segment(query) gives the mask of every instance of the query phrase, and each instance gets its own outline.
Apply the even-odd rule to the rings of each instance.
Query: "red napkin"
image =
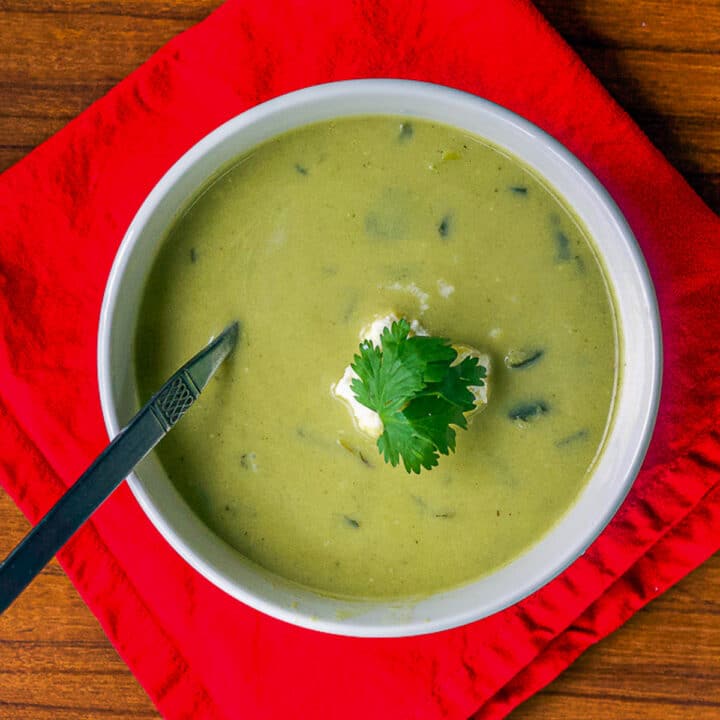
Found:
[[[61,563],[125,660],[166,718],[419,718],[498,718],[553,678],[577,656],[720,547],[720,512],[719,357],[720,223],[614,102],[532,6],[520,0],[467,3],[460,0],[362,0],[333,4],[295,0],[231,0],[207,20],[172,41],[135,73],[0,179],[0,480],[32,520],[37,520],[106,444],[96,387],[95,350],[99,308],[110,265],[124,231],[147,192],[179,155],[221,122],[264,99],[308,85],[338,79],[387,76],[429,80],[476,93],[515,110],[559,138],[595,172],[622,208],[642,246],[657,288],[663,323],[665,378],[658,425],[644,467],[626,503],[600,539],[563,575],[519,605],[470,626],[424,637],[388,640],[350,639],[306,631],[269,618],[231,599],[191,570],[156,532],[123,485],[61,553]]]

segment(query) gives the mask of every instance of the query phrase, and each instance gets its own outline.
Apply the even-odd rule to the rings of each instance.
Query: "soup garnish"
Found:
[[[419,473],[422,468],[430,469],[437,466],[439,454],[447,455],[455,449],[455,426],[464,429],[468,426],[465,414],[475,409],[475,397],[469,387],[483,387],[486,369],[479,365],[476,357],[468,356],[456,363],[458,352],[443,338],[409,334],[412,328],[407,320],[401,319],[383,330],[378,346],[368,339],[362,343],[351,367],[357,376],[350,385],[358,401],[378,414],[384,428],[376,444],[387,462],[396,467],[401,459],[407,472]]]

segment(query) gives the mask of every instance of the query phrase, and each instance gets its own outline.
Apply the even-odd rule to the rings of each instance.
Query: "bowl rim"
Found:
[[[186,172],[224,138],[262,121],[272,113],[291,111],[303,103],[311,103],[332,95],[350,98],[357,93],[377,93],[386,97],[421,94],[430,102],[455,102],[474,106],[476,111],[488,113],[514,126],[542,145],[579,176],[600,203],[623,240],[640,283],[638,290],[646,303],[649,335],[650,394],[643,412],[632,459],[626,468],[624,481],[604,510],[589,524],[582,540],[554,561],[534,580],[520,584],[514,593],[494,602],[479,602],[482,611],[473,608],[429,620],[417,617],[386,624],[355,622],[354,618],[324,617],[258,596],[216,569],[187,544],[153,501],[139,477],[133,471],[128,478],[130,489],[148,518],[174,549],[197,571],[233,597],[269,615],[302,627],[336,634],[365,637],[388,637],[421,635],[464,625],[509,607],[530,595],[559,575],[586,551],[611,520],[628,494],[641,467],[651,439],[659,407],[663,359],[660,316],[653,284],[642,252],[624,216],[606,189],[589,169],[559,141],[523,117],[489,100],[452,88],[425,82],[391,79],[361,79],[315,85],[282,95],[255,106],[230,119],[202,138],[177,160],[156,184],[142,203],[124,235],[108,277],[100,314],[97,354],[99,391],[104,421],[110,437],[117,435],[121,428],[114,396],[111,363],[112,317],[118,302],[123,279],[138,239],[160,202]],[[335,116],[398,114],[394,112],[347,112]],[[511,149],[511,154],[527,165],[524,158]],[[453,126],[463,131],[462,122]],[[376,604],[397,603],[379,600]],[[543,538],[554,531],[555,524]],[[289,127],[302,127],[301,122]],[[541,542],[542,538],[522,554]]]

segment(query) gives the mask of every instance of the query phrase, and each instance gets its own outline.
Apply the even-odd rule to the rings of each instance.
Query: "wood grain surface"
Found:
[[[720,211],[720,6],[719,0],[537,0],[538,7],[714,211]],[[173,36],[203,18],[218,4],[216,0],[96,0],[0,0],[0,170],[7,168],[96,100]],[[550,686],[520,707],[512,716],[516,720],[626,719],[699,720],[720,719],[720,556],[715,557],[632,619],[620,630],[590,650]],[[10,720],[151,719],[159,716],[55,561],[0,620],[0,718]],[[26,533],[29,525],[7,496],[0,492],[0,557]]]

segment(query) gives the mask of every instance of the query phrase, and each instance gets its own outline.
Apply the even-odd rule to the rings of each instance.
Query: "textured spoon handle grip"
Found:
[[[155,398],[150,407],[155,416],[167,432],[185,413],[197,398],[199,394],[199,390],[196,386],[189,373],[185,372],[173,379]]]

